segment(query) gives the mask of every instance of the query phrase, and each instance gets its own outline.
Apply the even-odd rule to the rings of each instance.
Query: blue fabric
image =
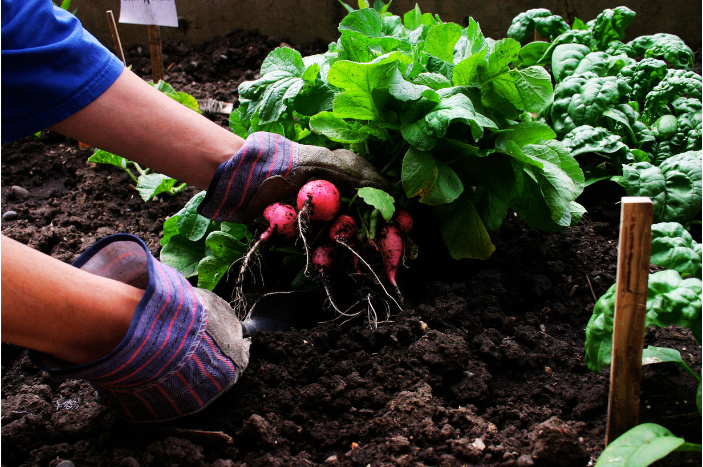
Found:
[[[125,65],[83,28],[79,20],[68,12],[54,6],[51,0],[2,0],[1,64],[2,98],[1,102],[2,142],[12,141],[45,129],[67,118],[89,104],[99,96],[117,79]]]

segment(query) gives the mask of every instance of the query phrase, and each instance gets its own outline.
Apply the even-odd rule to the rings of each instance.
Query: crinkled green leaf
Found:
[[[621,141],[621,137],[613,134],[606,129],[601,127],[593,127],[589,125],[582,125],[572,130],[564,136],[562,143],[571,150],[572,157],[587,153],[603,153],[608,154],[627,150],[627,146]]]
[[[614,283],[597,301],[594,307],[592,314],[586,327],[586,335],[584,360],[590,371],[599,374],[604,367],[610,365],[612,357],[612,343],[616,288]]]
[[[204,238],[197,242],[190,241],[182,235],[173,235],[165,246],[160,250],[160,261],[169,266],[171,266],[187,278],[197,275],[198,268],[198,264],[206,254],[206,248]]]
[[[701,280],[697,278],[690,278],[682,279],[679,273],[673,270],[666,270],[650,274],[648,284],[648,291],[646,324],[664,327],[674,325],[686,328],[690,328],[697,341],[701,343],[701,294],[703,290]]]
[[[606,9],[596,17],[592,30],[593,35],[596,41],[598,50],[605,50],[610,42],[615,41],[621,41],[625,36],[625,30],[635,17],[635,12],[624,6],[621,6],[614,9]]]
[[[692,151],[673,156],[663,161],[659,167],[647,162],[640,162],[623,166],[623,176],[620,182],[625,188],[628,196],[646,196],[652,199],[654,206],[654,222],[672,222],[687,223],[700,212],[703,199],[703,191],[701,183],[701,151]]]
[[[664,33],[660,33],[652,35],[641,36],[626,44],[632,48],[636,55],[643,54],[645,58],[660,58],[670,63],[676,68],[686,70],[693,70],[694,60],[693,51],[678,36]]]

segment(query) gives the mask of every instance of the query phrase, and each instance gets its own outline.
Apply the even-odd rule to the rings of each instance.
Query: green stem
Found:
[[[370,218],[369,233],[368,237],[370,241],[375,239],[376,228],[379,211],[378,209],[374,209],[371,213]]]
[[[187,183],[182,183],[182,184],[176,187],[173,187],[170,191],[169,189],[169,194],[173,196],[183,191],[188,185]]]
[[[680,363],[679,361],[680,366],[681,366],[700,384],[701,382],[701,378],[685,363],[682,359]]]

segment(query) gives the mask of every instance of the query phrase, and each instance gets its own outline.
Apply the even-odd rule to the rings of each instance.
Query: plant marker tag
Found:
[[[175,0],[121,0],[119,22],[123,23],[174,27],[178,27],[178,19],[176,9]]]
[[[620,234],[618,248],[617,283],[613,329],[613,339],[608,416],[606,432],[606,445],[639,423],[639,410],[647,294],[651,247],[651,227],[653,219],[653,204],[651,199],[646,197],[622,197]]]

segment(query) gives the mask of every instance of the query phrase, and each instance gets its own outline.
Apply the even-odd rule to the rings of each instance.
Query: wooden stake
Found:
[[[156,83],[164,78],[164,74],[162,54],[162,48],[160,34],[160,30],[158,25],[148,25],[149,42],[151,58],[153,82]]]
[[[126,62],[121,43],[117,30],[116,23],[111,9],[106,12],[114,44],[117,56],[126,64]]]
[[[651,226],[653,219],[653,205],[651,199],[643,197],[623,197],[622,201],[620,234],[618,256],[612,356],[608,416],[606,435],[606,445],[639,423],[640,397],[642,366],[642,354],[644,342],[646,306],[651,247]]]

